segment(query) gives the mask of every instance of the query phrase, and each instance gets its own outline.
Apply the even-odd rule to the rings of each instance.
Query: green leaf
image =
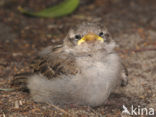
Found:
[[[20,7],[18,8],[21,13],[31,16],[40,17],[50,18],[54,18],[63,16],[67,15],[71,13],[77,8],[79,4],[79,0],[65,0],[65,1],[53,7],[44,9],[38,12],[34,12],[28,11]]]

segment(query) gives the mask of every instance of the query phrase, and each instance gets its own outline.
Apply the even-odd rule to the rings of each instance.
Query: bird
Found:
[[[20,77],[24,75],[16,75],[17,78],[14,79],[12,83],[13,85],[22,84],[21,88],[29,90],[30,95],[31,95],[35,102],[39,102],[48,103],[59,105],[68,105],[72,104],[77,105],[82,105],[94,107],[99,106],[105,103],[109,96],[117,87],[121,85],[125,86],[128,82],[128,76],[127,71],[123,65],[121,59],[115,49],[118,45],[116,43],[112,38],[110,34],[103,24],[92,22],[88,23],[84,22],[75,26],[69,30],[66,36],[61,44],[52,45],[45,48],[41,51],[39,53],[35,60],[34,60],[30,66],[35,70],[29,75],[24,74],[26,77]]]

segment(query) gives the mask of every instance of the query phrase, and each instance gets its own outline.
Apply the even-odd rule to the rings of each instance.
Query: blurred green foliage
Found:
[[[50,18],[54,18],[64,16],[72,13],[78,6],[80,1],[78,0],[65,0],[65,1],[53,7],[47,8],[42,10],[38,12],[32,12],[24,9],[20,7],[18,8],[21,13],[31,16],[39,17]]]

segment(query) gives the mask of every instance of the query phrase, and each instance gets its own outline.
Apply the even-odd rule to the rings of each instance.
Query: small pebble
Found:
[[[17,101],[15,101],[15,107],[13,108],[18,109],[19,107],[19,102]]]

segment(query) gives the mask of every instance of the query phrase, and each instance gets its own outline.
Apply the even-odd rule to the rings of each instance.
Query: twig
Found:
[[[14,91],[16,89],[10,88],[0,88],[0,91]]]
[[[147,51],[156,51],[156,48],[141,48],[143,49],[138,49],[134,50],[134,52],[138,52]]]
[[[0,63],[0,66],[7,67],[9,65],[7,64]]]
[[[139,52],[152,51],[156,51],[156,48],[143,48],[139,49],[132,49],[120,50],[118,51],[123,53],[130,52]]]
[[[61,112],[71,117],[75,117],[74,116],[62,109],[55,105],[51,104],[48,104],[51,106]]]

